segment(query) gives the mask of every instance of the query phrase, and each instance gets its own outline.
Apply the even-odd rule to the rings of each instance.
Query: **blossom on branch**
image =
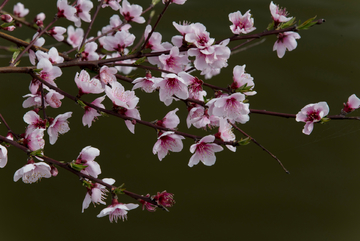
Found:
[[[29,9],[26,9],[23,4],[19,2],[15,6],[14,4],[13,11],[14,15],[20,18],[22,18],[26,16],[29,12]]]
[[[165,105],[168,106],[171,104],[173,99],[174,99],[173,95],[179,98],[180,99],[187,99],[189,96],[189,92],[187,87],[190,83],[189,82],[174,74],[164,74],[162,75],[163,79],[154,85],[155,88],[160,88],[159,93],[160,101],[164,102]]]
[[[304,122],[306,123],[302,131],[305,135],[310,135],[313,129],[314,125],[314,123],[321,121],[323,117],[325,117],[329,112],[329,107],[326,102],[318,102],[320,103],[313,104],[309,104],[304,107],[300,110],[296,116],[296,121],[299,122]]]
[[[128,109],[134,109],[139,101],[139,98],[136,96],[134,91],[125,91],[124,87],[118,82],[116,81],[111,83],[111,87],[110,88],[107,84],[105,87],[105,91],[106,95],[110,98],[114,105]]]
[[[153,148],[153,155],[157,154],[160,161],[167,155],[169,151],[176,152],[180,152],[183,148],[183,144],[181,140],[186,138],[182,136],[176,134],[175,135],[173,131],[166,131],[168,132],[159,133],[161,134],[158,138],[158,139]]]
[[[96,157],[100,155],[100,150],[96,148],[90,146],[86,146],[88,147],[83,148],[76,160],[75,163],[84,165],[86,168],[80,171],[83,173],[94,177],[97,178],[100,173],[101,175],[101,169],[99,164],[95,161],[94,160]]]
[[[287,17],[288,13],[287,14],[286,8],[281,8],[277,5],[274,4],[272,0],[269,7],[272,17],[275,23],[275,25],[277,25],[281,22],[286,22],[290,21],[293,17]]]
[[[5,147],[1,145],[0,146],[0,168],[4,168],[6,166],[8,159],[7,155],[8,151],[7,151],[6,147]]]
[[[241,34],[239,33],[245,34],[249,33],[255,30],[256,29],[254,26],[254,20],[255,19],[251,18],[250,10],[248,10],[243,16],[240,11],[239,11],[232,13],[229,14],[229,20],[234,24],[230,26],[231,31],[235,34]]]
[[[297,46],[297,44],[296,39],[300,39],[301,38],[299,34],[295,32],[289,31],[290,32],[279,33],[277,37],[279,37],[278,38],[273,47],[273,51],[277,50],[277,54],[279,58],[282,58],[285,54],[286,48],[289,52],[290,51],[294,50]]]
[[[348,99],[347,103],[343,103],[344,107],[342,110],[342,112],[347,113],[349,113],[360,107],[360,99],[354,94],[352,95],[351,95]]]
[[[38,75],[39,75],[39,77],[43,79],[50,84],[54,86],[56,86],[54,79],[62,75],[62,73],[61,69],[57,66],[53,66],[49,60],[45,58],[41,58],[38,64],[37,65],[37,69],[41,69],[41,70]]]
[[[151,73],[149,72],[147,72],[145,77],[141,77],[137,78],[132,82],[134,85],[132,89],[133,90],[140,88],[147,93],[151,93],[156,89],[155,85],[160,81],[163,79],[161,78],[152,77]]]
[[[75,26],[78,27],[82,26],[81,25],[81,20],[85,21],[86,22],[91,22],[91,16],[89,12],[93,7],[93,4],[91,0],[77,0],[77,5],[75,6],[76,10],[75,16],[76,14],[78,21],[75,22]]]
[[[79,47],[83,39],[84,34],[84,30],[81,28],[76,28],[76,31],[72,25],[69,25],[67,29],[67,34],[68,36],[66,41],[74,48]]]
[[[100,203],[104,205],[106,204],[104,201],[104,200],[107,195],[106,194],[108,191],[105,186],[102,185],[98,183],[94,183],[91,188],[88,188],[87,192],[82,205],[82,212],[89,207],[89,205],[91,202],[95,205]],[[106,178],[102,179],[102,181],[110,185],[113,185],[115,182],[115,180],[111,178]]]
[[[120,5],[120,12],[121,14],[127,22],[136,22],[141,24],[145,22],[145,21],[144,17],[141,17],[142,11],[143,11],[141,6],[139,5],[134,4],[130,4],[127,0],[123,0],[122,5],[121,7]]]
[[[201,160],[205,166],[211,166],[215,164],[216,159],[215,152],[219,152],[223,150],[223,147],[219,146],[218,144],[212,143],[215,139],[215,136],[211,135],[210,135],[203,137],[200,141],[194,144],[190,147],[190,153],[194,153],[190,159],[188,166],[191,167],[198,164]]]
[[[53,28],[49,30],[49,34],[53,37],[58,41],[60,42],[64,40],[64,36],[63,35],[66,31],[67,30],[63,27],[53,27]]]
[[[236,90],[240,88],[242,93],[246,95],[251,96],[256,94],[256,91],[253,91],[255,85],[253,81],[253,76],[252,78],[250,74],[245,73],[245,69],[246,65],[245,64],[242,66],[236,65],[233,69],[233,78],[234,82],[231,84],[231,88]]]
[[[79,96],[81,96],[84,94],[90,94],[88,93],[98,94],[104,92],[104,89],[103,89],[99,79],[94,78],[90,78],[90,76],[86,70],[81,70],[80,74],[77,72],[74,79],[76,84],[79,89]]]
[[[50,143],[51,144],[53,145],[57,141],[59,133],[62,134],[63,134],[69,131],[70,130],[67,119],[71,117],[72,113],[73,112],[66,112],[66,113],[58,115],[55,119],[49,119],[50,125],[48,129],[48,132]]]
[[[82,118],[82,122],[84,126],[88,125],[89,129],[90,128],[92,124],[98,116],[102,116],[101,115],[97,110],[92,108],[88,106],[85,106],[85,112]],[[101,108],[105,108],[106,107],[102,104],[101,103],[105,98],[105,96],[101,97],[99,97],[92,102],[90,103]]]
[[[70,5],[68,5],[68,1],[66,0],[58,0],[57,3],[58,12],[57,15],[59,18],[62,17],[64,17],[70,21],[75,22],[79,21],[77,17],[75,15],[77,11],[76,8]]]
[[[21,178],[24,183],[26,183],[30,184],[36,182],[42,178],[49,178],[52,176],[50,170],[51,172],[51,167],[47,164],[43,162],[36,163],[32,162],[24,166],[16,171],[13,178],[15,183],[16,182]]]
[[[131,203],[128,204],[118,203],[116,199],[113,199],[113,204],[102,210],[97,216],[98,218],[103,217],[109,215],[109,218],[110,222],[117,221],[119,218],[123,220],[127,219],[127,215],[128,211],[136,208],[140,205]]]

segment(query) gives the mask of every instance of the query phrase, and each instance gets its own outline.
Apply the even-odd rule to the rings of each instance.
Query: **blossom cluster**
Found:
[[[98,218],[108,215],[111,222],[127,218],[128,211],[137,208],[138,204],[131,203],[125,204],[118,201],[117,195],[123,193],[124,189],[114,187],[115,179],[111,178],[100,179],[101,169],[100,164],[94,159],[100,155],[100,150],[91,146],[84,147],[78,157],[65,165],[45,158],[45,132],[48,136],[50,145],[54,145],[58,140],[60,135],[70,131],[69,119],[73,112],[66,112],[53,117],[48,116],[48,108],[61,109],[63,99],[69,98],[75,101],[83,108],[82,124],[91,128],[95,121],[105,113],[122,118],[129,131],[135,135],[135,125],[140,123],[156,129],[158,134],[154,139],[153,153],[161,161],[171,152],[181,152],[184,148],[183,140],[187,137],[195,141],[188,149],[191,155],[187,166],[192,167],[202,162],[206,166],[213,166],[216,161],[216,153],[224,150],[223,146],[235,153],[240,142],[236,137],[233,128],[240,124],[246,124],[250,119],[250,98],[257,94],[253,77],[245,71],[246,65],[234,65],[233,76],[229,81],[228,89],[206,84],[204,79],[209,79],[219,74],[223,68],[228,67],[228,61],[231,55],[230,43],[256,30],[254,19],[248,10],[243,14],[239,11],[227,14],[231,23],[229,33],[232,37],[216,41],[203,23],[172,23],[178,34],[172,37],[170,42],[163,41],[163,35],[151,25],[143,26],[144,32],[137,40],[132,27],[146,22],[144,9],[139,5],[130,3],[126,0],[107,0],[94,3],[90,0],[78,0],[73,4],[69,4],[67,0],[58,0],[56,19],[65,18],[71,22],[67,27],[57,26],[50,28],[55,21],[44,28],[45,13],[38,13],[32,23],[39,28],[32,36],[31,44],[37,47],[23,50],[29,54],[31,79],[28,94],[24,95],[23,108],[32,108],[24,114],[23,119],[27,126],[23,133],[15,136],[16,143],[27,149],[29,157],[26,164],[14,173],[14,182],[22,179],[24,183],[36,183],[42,178],[48,178],[58,175],[57,165],[65,168],[69,167],[76,171],[86,189],[86,194],[82,207],[82,212],[89,207],[90,203],[106,205],[105,199],[110,190],[113,202],[99,213]],[[158,94],[161,102],[167,107],[178,101],[186,103],[186,122],[188,129],[193,128],[202,130],[207,133],[201,137],[178,131],[180,119],[177,113],[180,109],[176,108],[168,112],[162,119],[151,122],[141,120],[139,104],[141,99],[136,95],[140,91]],[[293,17],[287,17],[288,12],[271,2],[269,7],[271,16],[271,29],[277,37],[273,48],[279,58],[283,58],[286,52],[294,50],[300,37],[295,26],[289,32],[285,28],[293,25]],[[296,121],[306,123],[302,133],[309,135],[312,131],[316,122],[325,122],[330,109],[326,102],[306,105],[296,116]],[[101,4],[100,8],[110,8],[116,13],[109,18],[109,24],[98,30],[96,36],[88,36],[89,31],[82,27],[82,22],[91,23],[95,21],[94,4]],[[164,191],[153,195],[139,196],[135,198],[149,211],[154,211],[158,207],[167,208],[174,204],[173,194]],[[78,95],[74,96],[60,89],[62,70],[66,65],[82,67],[73,76]],[[12,17],[24,19],[29,12],[22,3],[17,3],[13,9],[13,14],[0,16],[5,23],[0,28],[12,32],[16,26]],[[71,47],[67,54],[76,51],[75,59],[59,52],[55,46],[45,51],[40,47],[45,46],[44,31],[50,37]],[[352,95],[341,112],[343,116],[360,107],[360,99]],[[0,144],[0,167],[4,168],[8,161],[6,147]],[[162,0],[167,8],[170,4],[184,4],[187,0]],[[131,89],[126,89],[121,80],[129,82],[133,85]],[[106,98],[113,104],[108,110],[103,103]],[[93,102],[87,103],[82,98],[86,94]],[[9,130],[8,140],[12,142],[15,138]],[[12,63],[19,64],[15,54]],[[150,70],[162,73],[155,76]],[[214,90],[210,95],[205,87]],[[264,36],[260,34],[253,38],[259,38]],[[132,75],[134,70],[140,70]]]

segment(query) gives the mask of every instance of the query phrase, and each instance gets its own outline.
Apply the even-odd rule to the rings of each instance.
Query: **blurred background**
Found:
[[[86,190],[73,174],[60,170],[57,177],[42,180],[36,184],[13,183],[14,172],[26,163],[26,154],[10,147],[8,165],[0,171],[1,191],[0,206],[2,210],[0,240],[92,240],[107,239],[138,240],[283,240],[301,241],[324,240],[360,240],[360,185],[359,140],[360,122],[335,120],[323,125],[316,125],[310,137],[302,134],[303,124],[291,119],[252,114],[249,122],[240,127],[277,156],[291,173],[287,176],[274,159],[254,144],[238,147],[236,154],[226,150],[216,155],[217,160],[214,166],[208,167],[201,163],[191,168],[187,166],[191,154],[188,150],[193,141],[188,139],[184,141],[184,150],[180,153],[171,153],[160,162],[152,152],[152,148],[156,141],[156,134],[154,130],[139,125],[135,126],[135,135],[130,133],[122,120],[113,117],[101,118],[89,129],[83,126],[81,121],[83,110],[66,98],[61,109],[49,109],[48,114],[54,116],[73,110],[73,116],[69,119],[71,131],[59,137],[55,146],[49,145],[47,134],[45,154],[58,160],[67,162],[75,159],[84,147],[90,145],[100,149],[101,153],[96,159],[103,169],[100,178],[113,177],[118,185],[124,183],[128,190],[143,195],[165,190],[175,194],[176,203],[168,213],[161,210],[151,213],[138,208],[129,212],[127,222],[110,223],[108,217],[100,218],[95,217],[105,206],[90,207],[81,214],[81,207]],[[289,1],[280,0],[275,3],[287,8],[290,15],[304,21],[314,16],[326,19],[326,23],[301,32],[297,48],[280,59],[272,50],[276,36],[268,36],[263,43],[231,56],[228,67],[208,82],[225,87],[232,82],[233,66],[246,64],[246,71],[254,77],[255,87],[258,94],[250,98],[250,108],[295,114],[307,104],[326,100],[330,108],[330,115],[339,114],[343,104],[352,93],[360,96],[359,74],[360,4],[358,0],[317,0]],[[244,14],[249,8],[255,20],[256,33],[263,31],[270,22],[269,1],[261,0],[188,1],[184,6],[171,5],[156,30],[163,34],[163,41],[171,41],[171,36],[179,34],[171,23],[180,21],[199,22],[204,24],[212,37],[218,40],[232,36],[228,14],[239,10]],[[1,79],[0,97],[0,111],[14,131],[21,133],[27,128],[21,117],[29,110],[22,108],[23,96],[29,93],[28,87],[31,77],[24,74],[2,74]],[[208,134],[193,128],[188,130],[185,123],[187,112],[183,103],[177,102],[166,108],[159,100],[158,95],[138,91],[141,119],[149,121],[160,119],[168,112],[178,107],[181,122],[178,130],[203,135]],[[23,0],[24,5],[31,11],[26,17],[29,22],[40,12],[46,13],[45,24],[49,23],[57,12],[55,0],[45,1]],[[57,80],[58,86],[74,95],[78,93],[73,79],[78,68],[63,69],[64,75]],[[102,10],[93,27],[92,36],[105,25],[109,24],[109,17],[119,13],[107,8]],[[24,27],[13,31],[14,35],[23,39],[32,38],[34,31]],[[130,31],[139,37],[146,26],[135,23]],[[6,66],[10,58],[8,52],[1,51],[1,66]],[[137,202],[124,194],[119,201],[126,203]],[[73,23],[61,18],[57,24],[66,27]],[[146,8],[151,1],[130,1]],[[57,43],[48,37],[44,46],[49,48]],[[17,1],[10,1],[4,10],[11,11]],[[135,77],[145,75],[143,70],[130,73]],[[24,57],[20,66],[29,66],[29,61]],[[59,52],[68,50],[68,46],[58,45]],[[163,6],[160,2],[155,9],[158,15]],[[6,128],[2,124],[1,134],[6,135]],[[8,42],[1,39],[0,45],[7,46]],[[95,96],[85,96],[85,100],[93,100]],[[103,103],[111,109],[110,100]],[[131,85],[124,83],[125,88],[130,89]],[[238,43],[231,43],[230,47],[235,47]],[[242,137],[240,133],[236,133],[238,139]],[[209,98],[212,92],[207,88]],[[359,111],[350,115],[360,115]]]

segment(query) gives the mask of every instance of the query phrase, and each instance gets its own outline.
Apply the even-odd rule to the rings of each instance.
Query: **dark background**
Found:
[[[360,214],[359,135],[360,123],[356,121],[331,121],[324,125],[316,125],[310,137],[302,134],[303,123],[298,123],[294,120],[252,114],[249,123],[239,126],[277,156],[290,171],[292,175],[286,175],[276,161],[254,144],[238,148],[236,154],[226,150],[217,154],[217,160],[214,166],[208,167],[200,164],[191,168],[187,166],[191,154],[188,150],[193,141],[185,139],[183,152],[167,155],[161,163],[151,150],[156,140],[155,131],[137,124],[134,135],[127,130],[123,121],[113,117],[101,118],[89,129],[83,126],[81,120],[83,111],[70,100],[64,100],[61,109],[49,109],[48,113],[53,116],[70,111],[75,112],[69,120],[71,131],[60,137],[54,146],[49,145],[47,135],[45,154],[58,160],[73,161],[83,148],[89,145],[99,148],[102,154],[96,158],[102,169],[101,178],[114,177],[117,185],[125,183],[128,190],[141,194],[154,193],[165,190],[175,194],[176,205],[168,213],[160,210],[150,213],[139,208],[129,211],[127,222],[110,223],[107,216],[99,219],[95,216],[106,206],[90,207],[81,214],[81,205],[86,192],[75,175],[59,169],[59,176],[31,185],[13,181],[13,173],[26,163],[26,155],[13,148],[9,148],[9,160],[7,166],[1,170],[1,191],[0,206],[2,210],[0,240],[96,240],[105,239],[140,240],[322,240],[359,240]],[[349,96],[355,93],[360,97],[359,71],[358,64],[360,31],[359,26],[360,3],[355,0],[326,0],[286,1],[275,2],[287,8],[291,15],[303,21],[316,15],[327,20],[324,24],[301,32],[296,50],[286,53],[283,59],[279,59],[272,49],[276,36],[270,36],[261,44],[232,56],[228,62],[230,66],[208,82],[224,87],[232,82],[232,70],[234,66],[246,64],[246,71],[253,76],[258,94],[250,99],[250,108],[295,114],[307,104],[326,100],[330,107],[330,115],[338,114]],[[157,29],[163,36],[163,41],[170,41],[172,36],[178,34],[172,23],[184,20],[203,23],[212,36],[218,40],[231,36],[228,14],[240,10],[243,14],[250,8],[255,20],[256,32],[262,32],[270,22],[269,1],[260,0],[252,1],[190,1],[183,6],[171,5]],[[13,129],[21,134],[27,125],[21,119],[28,110],[22,109],[23,95],[29,93],[28,87],[31,77],[23,74],[5,74],[1,76],[0,105],[1,113]],[[138,91],[141,118],[148,121],[160,119],[169,111],[179,107],[178,113],[181,119],[179,131],[187,131],[185,120],[187,113],[182,102],[177,102],[166,108],[160,101],[157,94],[148,94]],[[26,19],[30,21],[41,11],[47,14],[45,24],[49,23],[56,12],[56,1],[27,1],[22,1],[30,11]],[[64,75],[57,80],[58,86],[76,96],[77,90],[73,79],[78,68],[63,69]],[[108,8],[103,9],[93,28],[92,36],[96,35],[98,29],[107,24],[114,11]],[[23,38],[32,38],[34,31],[25,28],[15,30],[14,35]],[[139,37],[145,27],[135,23],[130,31]],[[1,66],[6,66],[9,60],[8,53],[2,51]],[[12,7],[18,1],[10,1],[4,10],[12,12]],[[119,200],[126,203],[136,201],[124,195]],[[71,22],[61,18],[59,25],[67,27]],[[44,47],[50,47],[55,43],[48,38]],[[25,57],[20,65],[28,67],[29,61]],[[191,132],[203,135],[207,133],[190,128]],[[138,1],[145,9],[150,1]],[[133,73],[142,77],[145,73],[140,70]],[[58,46],[59,51],[66,51],[68,47]],[[105,100],[105,105],[110,109],[111,101]],[[9,45],[5,40],[0,40],[0,45]],[[162,8],[161,3],[156,8],[158,14]],[[86,96],[86,100],[93,100],[95,96]],[[1,131],[4,136],[7,129],[3,126]],[[130,89],[131,85],[124,83],[125,88]],[[229,47],[233,47],[238,43],[231,43]]]

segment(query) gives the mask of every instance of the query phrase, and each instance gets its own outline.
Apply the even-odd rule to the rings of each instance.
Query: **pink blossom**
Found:
[[[109,6],[114,10],[116,11],[120,9],[120,4],[118,3],[122,0],[104,0],[102,7],[103,8],[107,7],[108,6]],[[98,0],[99,2],[102,0]]]
[[[16,27],[14,26],[9,26],[5,27],[2,27],[3,30],[8,31],[10,32],[15,30]]]
[[[115,74],[117,74],[117,69],[113,67],[109,67],[105,65],[101,67],[100,72],[100,79],[103,86],[110,84],[110,85],[114,82],[116,82],[116,78]]]
[[[46,16],[42,11],[41,13],[37,14],[34,20],[34,22],[37,26],[42,27],[43,27],[43,22]]]
[[[142,7],[138,5],[134,4],[130,4],[127,0],[123,0],[122,5],[120,8],[120,12],[121,14],[127,22],[136,22],[141,24],[145,22],[145,20],[142,16],[141,18],[142,11]]]
[[[314,125],[314,123],[318,122],[329,113],[329,107],[326,102],[320,102],[313,104],[309,104],[304,107],[300,110],[296,116],[296,121],[299,122],[304,122],[306,123],[302,131],[305,135],[310,135],[313,129]]]
[[[114,30],[121,31],[127,31],[132,27],[130,26],[132,25],[123,23],[119,16],[119,15],[114,14],[110,19],[110,25],[108,25],[102,28],[101,32],[110,36],[115,34],[117,32]],[[111,32],[112,31],[114,32]]]
[[[124,31],[119,31],[113,36],[106,36],[103,41],[104,43],[104,48],[109,51],[117,51],[121,53],[123,53],[125,48],[131,46],[133,43],[135,39],[135,35],[128,33],[130,32]]]
[[[51,47],[53,48],[50,48],[49,52],[47,53],[40,50],[39,50],[35,53],[37,57],[38,61],[39,60],[43,58],[48,59],[51,63],[52,64],[63,63],[64,59],[63,57],[59,56],[57,49],[55,47]]]
[[[160,101],[164,102],[166,106],[168,106],[172,103],[173,97],[173,95],[179,98],[180,99],[187,99],[189,96],[188,88],[187,87],[189,83],[180,77],[174,74],[164,74],[163,77],[165,77],[154,86],[156,88],[160,88],[159,94],[160,98]]]
[[[11,15],[7,14],[4,14],[0,16],[1,20],[7,23],[9,23],[13,21],[13,19]]]
[[[153,155],[157,154],[160,161],[167,155],[169,151],[176,152],[180,152],[183,148],[183,144],[181,140],[186,138],[182,136],[176,134],[175,135],[173,131],[166,131],[168,132],[163,132],[158,138],[158,139],[153,148]]]
[[[79,47],[83,39],[84,34],[84,30],[81,28],[76,28],[76,31],[72,25],[69,25],[67,29],[67,33],[68,37],[67,36],[67,41],[73,48],[78,47]]]
[[[154,200],[160,205],[166,207],[171,207],[175,204],[174,195],[175,194],[169,193],[166,190],[162,192],[157,192],[157,195],[154,196],[153,199]]]
[[[145,48],[152,49],[150,50],[157,51],[163,51],[165,50],[163,46],[161,44],[162,39],[162,35],[158,32],[153,32],[151,36],[146,44]],[[151,25],[147,25],[147,26],[144,32],[144,37],[146,40],[148,36],[152,29]]]
[[[104,90],[101,84],[99,79],[93,78],[91,80],[90,76],[86,70],[81,70],[80,74],[77,72],[74,79],[76,84],[79,89],[79,95],[87,94],[91,93],[96,94],[104,92]]]
[[[52,107],[53,108],[57,108],[61,107],[61,99],[64,99],[64,96],[57,92],[51,89],[47,94],[46,93],[45,99],[48,105]]]
[[[50,119],[50,125],[48,129],[48,132],[50,143],[51,144],[53,145],[57,141],[59,133],[62,134],[63,134],[69,131],[70,130],[67,119],[71,117],[72,113],[73,112],[66,112],[66,113],[58,115],[56,118],[51,121]]]
[[[137,78],[132,82],[134,85],[132,89],[133,90],[140,88],[147,93],[151,93],[156,89],[155,86],[158,82],[162,80],[162,78],[160,78],[152,77],[151,73],[149,72],[147,72],[145,77],[141,77]]]
[[[344,107],[342,111],[342,112],[347,113],[349,113],[360,107],[360,99],[354,94],[352,95],[348,98],[348,99],[347,103],[343,103]]]
[[[92,124],[98,116],[102,116],[101,115],[97,110],[92,108],[88,106],[85,107],[85,112],[82,118],[82,122],[84,126],[88,125],[89,129],[90,128]],[[99,97],[92,102],[90,103],[101,108],[105,108],[106,107],[102,104],[101,103],[105,98],[105,96],[101,97]]]
[[[28,124],[27,131],[27,132],[31,132],[38,128],[41,129],[45,129],[46,127],[46,120],[42,120],[41,118],[35,111],[31,110],[32,111],[28,111],[23,117],[24,122]]]
[[[14,175],[14,182],[18,181],[21,177],[24,183],[30,183],[28,184],[34,183],[41,179],[42,178],[49,178],[52,176],[50,171],[51,167],[47,164],[43,162],[38,162],[40,163],[31,163],[24,166],[16,171]]]
[[[195,23],[190,25],[189,24],[190,30],[190,32],[186,33],[185,36],[185,40],[190,43],[194,44],[197,48],[202,49],[206,48],[210,46],[214,43],[215,39],[214,38],[210,38],[209,34],[210,33],[206,31],[206,27],[203,24],[199,23]]]
[[[82,164],[87,167],[81,171],[82,173],[95,177],[96,179],[100,173],[101,175],[101,169],[99,164],[95,161],[94,160],[96,157],[100,155],[100,153],[99,149],[90,146],[86,146],[88,147],[83,148],[78,157],[75,163],[78,164]]]
[[[184,70],[185,67],[189,62],[187,55],[182,54],[179,52],[179,48],[175,46],[171,48],[169,55],[165,55],[165,54],[160,55],[158,59],[159,59],[160,65],[158,65],[159,68],[172,72],[178,73]],[[149,62],[153,64],[150,59],[149,58]]]
[[[118,65],[116,66],[115,67],[119,73],[120,72],[126,75],[130,74],[130,72],[136,69],[136,67],[128,66],[122,65],[124,66]],[[119,64],[132,64],[136,62],[136,60],[132,59],[126,59],[121,61],[117,61],[114,63]],[[110,55],[107,55],[106,59],[111,58],[115,58],[123,56],[118,52],[114,52]],[[130,52],[129,51],[128,49],[124,49],[124,55],[126,55]]]
[[[221,139],[222,141],[227,142],[234,141],[235,139],[235,134],[233,133],[231,124],[229,124],[227,120],[222,118],[220,118],[219,123],[219,130],[218,132],[215,136]],[[231,145],[226,145],[226,147],[230,150],[234,152],[236,151],[236,147]]]
[[[167,128],[172,129],[176,128],[179,123],[180,123],[180,119],[179,118],[176,114],[176,112],[180,109],[176,108],[175,110],[168,112],[162,120],[157,121],[157,123],[156,124],[162,127],[163,127]]]
[[[191,109],[188,114],[186,121],[187,123],[187,127],[190,128],[191,126],[192,125],[197,128],[204,128],[208,125],[210,124],[210,118],[207,112],[209,111],[202,106],[198,106],[191,108]]]
[[[8,159],[7,155],[8,151],[7,150],[4,146],[0,145],[0,168],[4,168],[6,166]]]
[[[106,194],[108,191],[105,186],[102,185],[98,183],[94,183],[91,188],[88,189],[82,205],[82,212],[90,206],[88,205],[92,202],[94,205],[95,207],[95,204],[100,204],[100,203],[105,205],[106,204],[104,201],[105,197],[107,196]],[[111,178],[106,178],[102,179],[102,181],[110,185],[113,185],[115,182],[115,180]]]
[[[211,135],[210,135],[203,137],[200,141],[194,144],[190,147],[190,153],[194,153],[190,159],[188,166],[191,167],[198,164],[201,160],[205,166],[211,166],[215,164],[216,159],[215,152],[219,152],[223,150],[223,148],[217,144],[213,143],[211,143],[215,140],[215,136]]]
[[[252,78],[250,74],[245,73],[245,69],[246,65],[245,64],[242,66],[236,65],[233,70],[233,78],[234,82],[232,83],[231,88],[236,90],[242,87],[251,87],[249,90],[250,91],[240,91],[246,95],[251,96],[256,94],[256,91],[252,91],[255,85],[253,81],[253,76]]]
[[[291,17],[288,18],[286,17],[288,14],[285,8],[283,9],[282,9],[277,5],[275,5],[271,0],[270,7],[270,11],[273,19],[275,23],[275,25],[277,25],[281,22],[287,22],[293,18]]]
[[[112,87],[106,86],[105,85],[105,90],[106,94],[112,101],[114,105],[126,108],[127,109],[134,109],[139,101],[139,100],[138,96],[137,98],[134,91],[125,91],[124,87],[118,82],[116,81],[111,84]]]
[[[60,41],[60,42],[64,40],[64,36],[63,35],[66,31],[67,30],[63,27],[53,27],[53,28],[49,30],[49,34],[53,37],[58,41]]]
[[[68,1],[66,0],[58,0],[57,3],[58,12],[57,15],[59,18],[62,17],[64,17],[70,21],[77,22],[78,20],[78,19],[75,15],[77,11],[76,8],[70,5],[68,5]]]
[[[35,46],[39,46],[40,47],[44,45],[45,41],[46,40],[42,37],[38,38],[38,33],[35,33],[33,37],[33,41],[36,37],[36,41],[34,43]],[[35,58],[36,60],[35,52],[33,50],[29,49],[29,59],[32,65],[35,65]]]
[[[28,148],[32,151],[36,151],[42,149],[44,149],[45,142],[43,138],[45,129],[40,129],[39,128],[32,130],[28,131],[27,129],[25,137],[25,143],[27,143]]]
[[[38,107],[42,106],[42,97],[40,93],[35,93],[37,94],[28,94],[23,96],[23,98],[29,97],[23,102],[22,107],[24,108],[28,108],[33,106]],[[46,107],[46,102],[45,105]]]
[[[53,66],[49,60],[45,58],[42,58],[37,65],[37,69],[41,69],[40,74],[39,72],[39,77],[43,79],[50,84],[54,86],[56,86],[54,79],[62,75],[62,72],[60,68],[56,66]]]
[[[249,119],[249,114],[250,112],[248,103],[242,103],[245,99],[245,95],[241,93],[235,93],[227,97],[221,96],[223,97],[213,99],[206,104],[209,108],[209,115],[213,115],[224,118],[229,119],[233,121],[239,122],[243,124],[247,122]]]
[[[125,204],[119,203],[113,199],[113,204],[102,210],[97,216],[98,218],[103,217],[109,215],[109,218],[110,222],[114,222],[113,221],[117,222],[118,218],[122,219],[124,221],[126,218],[127,220],[127,215],[128,211],[136,208],[140,205],[136,204],[130,203],[129,204]]]
[[[26,9],[23,4],[19,2],[15,6],[14,4],[13,11],[14,15],[20,18],[22,18],[26,16],[29,12],[29,9]]]
[[[140,114],[138,110],[139,109],[133,108],[135,109],[129,109],[123,108],[120,110],[120,114],[127,116],[132,118],[141,120]],[[127,127],[131,133],[135,134],[135,126],[131,120],[125,120],[125,123]]]
[[[76,10],[75,16],[76,15],[78,19],[79,20],[75,22],[76,27],[80,27],[81,25],[81,20],[85,21],[86,22],[91,22],[91,16],[89,12],[93,7],[93,2],[92,4],[91,0],[77,0],[77,5],[75,6]]]
[[[231,31],[235,34],[239,34],[241,33],[246,34],[251,32],[255,30],[256,29],[254,26],[254,20],[255,19],[251,18],[250,10],[248,10],[243,16],[240,11],[239,11],[232,13],[229,14],[229,20],[234,24],[230,26]]]
[[[81,60],[86,61],[99,60],[99,55],[96,51],[98,47],[98,46],[95,42],[91,42],[86,44],[85,43],[85,48],[83,52],[81,54]]]
[[[296,39],[300,39],[301,38],[299,34],[295,32],[290,31],[288,32],[280,33],[278,34],[278,38],[273,47],[273,51],[277,50],[277,54],[279,58],[282,58],[285,54],[286,48],[289,52],[290,51],[294,50],[297,46],[297,44]]]
[[[196,77],[195,77],[191,75],[186,72],[181,72],[177,74],[186,81],[190,83],[188,87],[189,89],[189,98],[192,98],[197,100],[204,101],[204,96],[206,96],[207,92],[203,90],[202,86],[204,82]]]

